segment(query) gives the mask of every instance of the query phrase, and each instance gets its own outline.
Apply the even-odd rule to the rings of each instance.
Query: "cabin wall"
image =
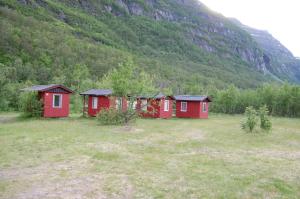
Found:
[[[191,101],[187,101],[187,110],[186,112],[182,112],[181,109],[181,102],[183,101],[176,101],[176,117],[181,118],[200,118],[200,102]]]
[[[169,109],[168,111],[164,111],[165,101],[165,99],[161,99],[160,114],[160,118],[171,118],[173,113],[173,100],[169,99]]]
[[[106,109],[110,108],[110,104],[111,104],[109,97],[103,96],[97,96],[98,100],[97,109],[93,109],[92,104],[92,100],[93,96],[88,96],[88,115],[91,116],[96,116],[102,109]]]
[[[110,97],[110,107],[112,107],[116,108],[117,97]],[[127,98],[126,97],[122,97],[122,110],[125,111],[127,110]]]
[[[197,118],[206,119],[208,118],[209,110],[209,102],[206,101],[207,107],[207,111],[205,112],[203,112],[202,108],[204,107],[202,106],[204,102],[187,101],[187,110],[186,112],[182,112],[181,109],[181,102],[183,101],[176,101],[176,117],[181,118]]]
[[[158,99],[154,100],[149,99],[146,101],[150,104],[147,107],[147,111],[145,112],[141,111],[141,100],[138,100],[138,106],[140,111],[140,115],[143,117],[148,118],[159,118],[160,114],[160,101],[162,101]]]
[[[139,113],[141,117],[150,118],[171,118],[172,116],[173,109],[172,104],[173,103],[172,100],[169,100],[169,111],[164,111],[164,100],[166,99],[149,99],[147,100],[149,104],[147,108],[147,112],[143,112],[141,109],[141,101],[139,98],[137,101],[137,107],[136,109]]]
[[[43,117],[49,118],[52,117],[68,117],[69,113],[69,106],[70,100],[69,95],[71,94],[63,93],[56,93],[46,92],[42,92],[38,95],[40,95],[43,101],[44,110],[43,111]],[[61,94],[62,96],[62,107],[60,108],[54,108],[53,105],[53,95],[55,94]]]
[[[205,102],[201,102],[200,105],[200,118],[205,119],[209,118],[208,117],[209,109],[209,102],[206,102],[206,108],[206,112],[203,112],[203,103],[205,103]]]
[[[98,104],[97,109],[93,109],[92,106],[92,100],[93,96],[89,96],[88,99],[88,115],[93,117],[95,116],[103,109],[115,108],[116,107],[116,103],[117,97],[102,96],[98,96]],[[125,97],[123,97],[122,100],[123,100],[122,105],[122,110],[125,111],[127,110],[127,102]]]

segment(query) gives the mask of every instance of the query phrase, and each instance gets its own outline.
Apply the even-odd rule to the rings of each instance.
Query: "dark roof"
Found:
[[[108,89],[90,89],[90,90],[80,93],[80,95],[86,95],[101,96],[107,96],[112,94],[112,90]]]
[[[210,97],[208,96],[201,96],[185,95],[178,95],[173,97],[175,98],[173,99],[180,101],[206,101],[206,100],[210,102],[212,101]]]
[[[58,88],[60,88],[70,93],[72,93],[74,92],[70,89],[62,85],[56,84],[51,84],[49,85],[36,85],[22,89],[20,90],[25,91],[38,91],[43,92],[41,91],[46,91]]]
[[[153,96],[149,95],[145,95],[139,96],[136,98],[143,99],[151,99],[149,98],[153,99],[157,99],[168,98],[174,98],[171,96],[167,96],[160,92],[160,93],[154,96],[152,95]]]

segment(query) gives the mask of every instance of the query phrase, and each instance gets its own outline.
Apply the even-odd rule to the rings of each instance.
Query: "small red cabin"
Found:
[[[142,117],[151,118],[171,118],[173,113],[173,98],[169,96],[166,96],[161,93],[156,96],[151,98],[152,97],[146,97],[144,96],[138,97],[137,102],[136,108]]]
[[[179,95],[177,96],[173,96],[176,101],[176,117],[181,118],[197,118],[206,119],[208,118],[209,106],[210,101],[211,103],[211,98],[207,96],[197,96],[183,95]]]
[[[84,99],[83,111],[84,115],[87,112],[89,116],[95,117],[102,109],[107,109],[115,107],[117,108],[122,106],[122,110],[126,110],[127,109],[127,105],[126,98],[124,97],[116,97],[112,96],[112,90],[106,89],[92,89],[79,94],[82,95]],[[86,101],[86,96],[88,96],[88,98]],[[87,100],[87,104],[86,106],[86,102]]]
[[[52,84],[50,85],[38,85],[23,89],[21,90],[26,91],[34,91],[38,92],[39,96],[43,103],[43,117],[47,118],[51,118],[68,117],[69,115],[70,94],[74,93],[73,92],[73,91],[66,87],[61,85]]]

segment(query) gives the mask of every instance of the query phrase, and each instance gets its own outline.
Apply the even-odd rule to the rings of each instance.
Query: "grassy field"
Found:
[[[0,198],[173,198],[300,198],[300,119],[273,118],[273,133],[263,133],[249,134],[240,130],[240,124],[241,116],[213,115],[207,120],[198,120],[176,119],[169,120],[141,119],[130,128],[120,127],[98,126],[96,119],[83,119],[75,116],[65,119],[14,120],[14,114],[0,114]]]

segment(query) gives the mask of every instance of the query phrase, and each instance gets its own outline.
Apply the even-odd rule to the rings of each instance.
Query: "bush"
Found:
[[[247,107],[245,111],[246,120],[243,122],[242,123],[241,128],[249,132],[253,132],[257,124],[257,111],[251,106],[249,107]]]
[[[109,108],[111,109],[102,109],[97,116],[99,122],[103,125],[122,125],[130,123],[128,122],[134,122],[137,117],[137,113],[136,115],[135,110],[128,110],[124,111],[115,109],[113,108]]]
[[[272,127],[272,124],[268,116],[269,112],[267,106],[265,105],[261,107],[260,107],[259,111],[260,123],[260,127],[261,129],[266,131],[270,131]]]
[[[43,108],[43,104],[38,95],[36,92],[25,92],[27,93],[22,93],[19,100],[19,107],[22,112],[24,117],[40,117],[42,116]]]
[[[123,123],[123,119],[121,114],[118,110],[110,108],[111,109],[103,109],[98,113],[97,118],[100,123],[100,124],[105,125],[116,125],[121,124]]]

